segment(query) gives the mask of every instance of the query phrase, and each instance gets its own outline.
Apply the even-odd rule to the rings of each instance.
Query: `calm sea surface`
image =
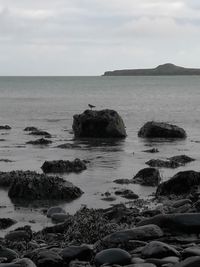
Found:
[[[0,159],[8,159],[14,162],[6,162],[0,161],[0,171],[23,170],[34,170],[41,173],[41,166],[45,160],[71,159],[78,158],[91,160],[87,170],[79,174],[62,175],[67,180],[71,181],[85,192],[82,197],[70,203],[62,204],[68,212],[74,212],[83,204],[95,208],[106,207],[111,204],[102,200],[102,194],[108,191],[113,195],[117,188],[129,188],[142,197],[146,197],[156,190],[155,188],[132,185],[124,186],[115,184],[111,181],[120,178],[131,178],[142,168],[146,167],[145,162],[152,158],[166,159],[171,156],[185,154],[195,158],[195,162],[175,170],[161,169],[162,180],[166,180],[177,172],[186,169],[200,170],[200,76],[183,76],[171,77],[166,77],[0,77],[0,125],[8,124],[12,127],[12,131],[0,131]],[[96,105],[97,109],[115,109],[122,117],[125,123],[128,136],[125,140],[112,143],[95,141],[74,141],[71,129],[74,114],[80,113],[87,109],[88,103]],[[183,127],[189,136],[186,140],[170,142],[160,140],[150,142],[137,137],[138,130],[145,122],[151,120],[166,121]],[[16,218],[22,225],[33,219],[37,222],[32,226],[36,228],[49,224],[45,216],[41,213],[40,208],[34,211],[29,208],[22,208],[14,207],[7,196],[7,191],[0,190],[0,217],[7,217]],[[44,148],[26,145],[26,141],[37,139],[22,130],[28,126],[35,126],[53,134],[52,145]],[[66,142],[80,145],[81,149],[62,149],[55,147]],[[155,154],[141,152],[150,146],[158,148],[160,152]],[[122,198],[118,197],[112,204],[126,201]]]

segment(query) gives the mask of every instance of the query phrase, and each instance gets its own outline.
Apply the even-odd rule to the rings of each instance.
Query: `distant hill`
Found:
[[[103,76],[153,76],[172,75],[200,75],[200,69],[194,68],[186,68],[178,66],[175,65],[170,63],[165,63],[167,64],[160,65],[155,68],[149,69],[130,69],[120,70],[110,71],[106,71]]]

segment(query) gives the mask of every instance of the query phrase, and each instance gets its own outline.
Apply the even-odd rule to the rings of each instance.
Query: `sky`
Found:
[[[102,75],[106,70],[156,67],[157,65],[170,62],[180,66],[191,67],[200,67],[200,0],[0,0],[0,75],[70,75]]]

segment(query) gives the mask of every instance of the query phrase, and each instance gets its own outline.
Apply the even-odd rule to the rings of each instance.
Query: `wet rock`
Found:
[[[178,208],[185,205],[186,204],[192,204],[192,201],[189,199],[180,199],[182,200],[172,201],[172,205],[174,208]]]
[[[76,259],[82,261],[89,261],[91,260],[93,255],[93,251],[90,247],[86,245],[81,245],[83,246],[73,246],[67,247],[62,250],[60,254],[64,261],[64,262],[68,264],[71,261]]]
[[[131,199],[137,199],[140,197],[131,190],[129,189],[121,189],[114,192],[116,193],[114,194],[119,195],[124,198]]]
[[[122,222],[126,222],[130,219],[132,222],[132,216],[136,215],[135,214],[135,209],[133,210],[129,208],[128,208],[123,204],[117,204],[109,208],[104,210],[103,215],[103,217],[107,218],[110,221],[114,221],[118,223]]]
[[[68,219],[69,215],[68,214],[58,213],[54,213],[54,215],[53,213],[51,217],[52,221],[52,222],[56,223],[60,223],[64,222]]]
[[[0,229],[6,229],[13,225],[17,223],[18,222],[10,218],[0,218]]]
[[[54,207],[52,207],[48,209],[47,213],[47,217],[49,218],[53,217],[51,216],[56,213],[56,214],[61,213],[62,214],[66,214],[66,212],[62,207],[56,206]]]
[[[32,239],[32,232],[31,227],[27,225],[27,226],[22,227],[10,232],[9,233],[5,235],[5,240],[7,240],[13,242],[25,241],[28,242]]]
[[[1,262],[0,267],[36,267],[36,266],[30,259],[26,258],[21,258],[23,259],[20,259],[16,261],[9,263],[2,263]]]
[[[121,266],[126,265],[131,263],[131,255],[127,252],[124,250],[118,248],[114,248],[110,249],[104,250],[100,252],[95,256],[94,260],[95,266],[99,267],[100,266],[104,264],[108,264],[112,265],[114,264],[123,265]]]
[[[81,196],[83,192],[82,193],[81,189],[75,186],[71,183],[59,177],[55,176],[48,176],[44,174],[39,174],[35,172],[29,171],[16,171],[13,181],[9,189],[8,194],[11,199],[15,203],[21,200],[33,201],[38,200],[47,200],[51,199],[55,200],[72,200],[77,198]]]
[[[190,257],[183,261],[181,261],[181,262],[174,265],[172,266],[175,267],[199,267],[200,265],[200,257],[198,256],[193,256],[195,257]]]
[[[126,265],[126,267],[155,267],[157,266],[151,263],[136,263],[138,264],[134,264]]]
[[[121,184],[130,184],[131,182],[131,180],[129,179],[117,179],[113,181],[114,183]]]
[[[175,125],[170,124],[163,122],[159,122],[151,121],[149,122],[148,122],[139,130],[138,135],[139,137],[148,138],[186,138],[186,134],[185,130]]]
[[[152,258],[146,259],[146,262],[155,264],[157,266],[164,266],[166,264],[171,264],[172,266],[177,263],[179,262],[179,257],[173,256],[168,256],[170,257],[165,257],[161,259]]]
[[[146,245],[142,250],[142,256],[145,258],[161,258],[171,256],[180,256],[179,252],[175,249],[167,244],[159,241],[152,241]]]
[[[87,168],[85,162],[77,158],[73,161],[68,161],[70,160],[65,161],[61,160],[49,161],[45,161],[41,168],[46,173],[51,173],[68,172],[80,172],[86,169]]]
[[[184,165],[193,161],[194,161],[196,160],[186,155],[177,155],[179,156],[174,156],[169,158],[170,161],[177,162],[182,165]]]
[[[159,170],[158,170],[154,168],[145,168],[141,170],[131,179],[136,183],[138,183],[145,186],[156,186],[160,183],[161,179],[160,175]]]
[[[30,135],[41,136],[45,136],[47,138],[51,138],[52,137],[50,133],[46,132],[47,131],[35,130],[37,131],[32,131],[28,134]]]
[[[123,120],[122,119],[116,111],[107,109],[105,110],[95,111],[91,110],[87,110],[83,112],[84,113],[78,115],[74,115],[73,120],[73,129],[75,137],[82,138],[80,137],[111,138],[122,138],[126,137],[126,132]]]
[[[0,130],[10,130],[12,128],[8,125],[0,125]]]
[[[69,265],[69,267],[91,267],[90,263],[88,262],[75,260],[73,261],[71,261]]]
[[[48,145],[52,143],[52,141],[44,138],[40,138],[42,139],[39,139],[31,141],[26,142],[26,144],[39,145]]]
[[[198,233],[200,230],[200,213],[185,213],[181,214],[177,213],[179,214],[164,214],[158,215],[148,219],[143,220],[137,224],[139,225],[137,226],[142,226],[152,224],[154,224],[162,228],[166,228],[177,232],[194,233]]]
[[[0,256],[1,258],[5,258],[8,259],[4,262],[10,262],[15,259],[19,258],[19,256],[15,251],[8,248],[4,247],[0,245]]]
[[[29,131],[32,132],[39,131],[39,129],[33,126],[29,126],[31,127],[27,127],[23,130],[25,131]]]
[[[100,200],[111,202],[116,200],[116,197],[112,196],[107,196],[103,198]]]
[[[152,159],[148,161],[144,164],[146,164],[152,167],[167,168],[177,168],[181,166],[178,162],[168,160]]]
[[[8,187],[12,184],[16,177],[17,173],[17,171],[13,171],[11,172],[0,172],[0,186],[3,187]]]
[[[183,172],[179,172],[172,177],[172,178],[167,181],[160,184],[157,189],[156,194],[157,197],[162,195],[166,195],[169,196],[170,194],[181,195],[191,192],[195,187],[195,186],[200,185],[200,174],[199,172],[191,171],[181,171]]]
[[[63,149],[81,149],[81,146],[76,144],[66,143],[64,144],[59,145],[56,147]]]
[[[36,265],[38,267],[44,267],[48,266],[55,267],[62,267],[63,265],[63,260],[61,256],[52,249],[44,249],[41,248],[34,250],[31,252],[26,254],[26,258],[27,257],[33,261]]]
[[[119,245],[120,244],[124,246],[131,240],[144,240],[155,239],[163,236],[163,234],[162,230],[158,226],[151,224],[131,229],[119,231],[109,235],[103,238],[103,240],[101,241],[104,247],[111,248]]]
[[[152,149],[145,150],[142,152],[151,153],[158,153],[160,151],[156,148],[152,148]]]

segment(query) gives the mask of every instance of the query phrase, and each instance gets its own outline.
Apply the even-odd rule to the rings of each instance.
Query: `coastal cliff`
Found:
[[[155,68],[149,69],[127,69],[123,70],[107,71],[102,75],[104,76],[153,76],[172,75],[200,75],[200,69],[196,68],[186,68],[178,66],[175,65],[170,63],[165,63],[167,64],[160,65]]]

